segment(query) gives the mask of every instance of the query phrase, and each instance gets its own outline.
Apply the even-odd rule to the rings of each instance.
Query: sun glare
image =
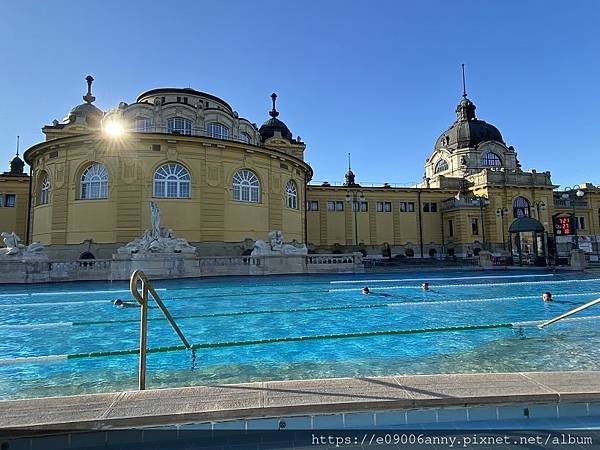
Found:
[[[109,135],[113,137],[117,137],[123,135],[125,131],[124,127],[123,126],[120,122],[114,120],[107,123],[106,123],[104,127],[104,131]]]

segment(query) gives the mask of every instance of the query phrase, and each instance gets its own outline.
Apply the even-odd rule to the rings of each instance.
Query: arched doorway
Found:
[[[514,262],[520,265],[527,265],[546,266],[546,246],[544,228],[542,224],[537,220],[530,217],[519,217],[510,225],[509,230],[511,249],[511,253]]]

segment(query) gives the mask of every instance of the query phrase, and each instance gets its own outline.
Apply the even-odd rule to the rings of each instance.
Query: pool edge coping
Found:
[[[600,401],[600,371],[572,371],[568,372],[533,372],[405,375],[382,377],[340,378],[276,381],[222,385],[212,385],[54,397],[11,400],[0,400],[0,431],[16,430],[33,432],[71,430],[85,431],[207,422],[254,419],[260,418],[334,414],[354,412],[416,409],[438,407],[465,407],[519,403],[555,403]]]

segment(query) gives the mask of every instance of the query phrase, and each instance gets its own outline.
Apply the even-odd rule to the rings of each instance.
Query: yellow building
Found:
[[[25,159],[31,167],[31,225],[26,227],[28,178],[24,173],[0,176],[0,193],[17,195],[14,215],[2,213],[0,227],[46,244],[52,259],[72,259],[84,257],[110,258],[117,248],[141,235],[150,224],[148,203],[155,200],[162,210],[162,224],[197,247],[199,255],[233,255],[251,251],[253,240],[264,239],[270,230],[282,230],[286,241],[306,242],[311,252],[347,252],[360,250],[370,256],[437,257],[472,256],[485,249],[498,255],[517,254],[522,262],[541,263],[549,257],[565,256],[575,244],[597,254],[600,231],[600,190],[589,183],[558,193],[549,172],[523,171],[513,147],[506,144],[498,128],[476,117],[474,103],[464,94],[456,109],[456,121],[438,137],[425,165],[424,181],[415,187],[361,186],[350,168],[343,183],[310,183],[314,170],[304,162],[305,145],[278,117],[273,93],[270,117],[261,127],[241,117],[227,102],[213,95],[191,89],[161,88],[142,93],[133,104],[120,103],[116,109],[104,112],[93,105],[90,76],[84,103],[72,109],[65,119],[42,128],[47,140],[26,150]]]
[[[27,213],[29,206],[29,176],[24,171],[24,162],[17,153],[16,157],[10,162],[10,170],[0,175],[0,232],[5,231],[15,231],[24,241],[27,235]]]

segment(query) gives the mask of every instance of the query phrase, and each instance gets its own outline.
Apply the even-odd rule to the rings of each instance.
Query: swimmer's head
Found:
[[[123,301],[119,298],[115,300],[114,300],[113,304],[116,306],[120,306],[123,305]]]
[[[421,288],[424,290],[429,290],[429,284],[426,282],[422,284]]]
[[[542,297],[543,299],[543,301],[552,301],[552,296],[551,292],[547,291],[548,292],[544,292]]]
[[[366,295],[370,293],[370,289],[368,287],[364,287],[363,289],[362,287],[362,294]]]

